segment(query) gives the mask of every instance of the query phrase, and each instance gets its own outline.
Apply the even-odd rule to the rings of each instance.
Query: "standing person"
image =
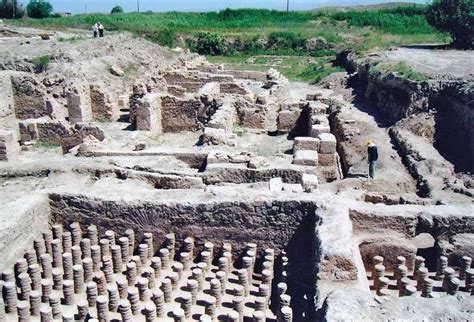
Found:
[[[98,24],[99,37],[104,37],[104,27],[99,21]]]
[[[92,29],[93,34],[94,38],[97,38],[98,36],[99,30],[98,25],[97,23],[93,25],[91,29]]]
[[[378,158],[378,150],[376,145],[370,140],[367,142],[368,148],[368,152],[369,172],[369,178],[374,179],[375,177],[376,165]]]

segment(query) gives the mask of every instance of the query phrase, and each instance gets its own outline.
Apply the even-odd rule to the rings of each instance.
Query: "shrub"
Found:
[[[24,10],[21,3],[20,3],[16,0],[1,0],[0,3],[0,18],[12,19],[13,18],[22,18],[24,15]]]
[[[306,39],[297,33],[284,31],[278,32],[271,32],[268,37],[268,46],[273,47],[287,49],[299,49],[305,46]]]
[[[32,0],[28,3],[27,8],[27,13],[30,18],[35,18],[40,19],[44,18],[49,17],[53,9],[51,4],[47,1],[43,0]]]
[[[113,7],[111,11],[111,14],[114,14],[123,13],[124,11],[122,7],[118,5],[117,5]]]
[[[461,49],[470,49],[474,48],[474,0],[436,0],[430,7],[426,16],[429,23],[439,30],[450,33],[452,37],[454,46]]]
[[[209,32],[198,32],[197,39],[195,45],[195,49],[199,54],[204,55],[221,55],[225,53],[225,48],[224,41],[221,36],[217,33]]]
[[[148,39],[161,45],[162,46],[166,46],[172,48],[176,47],[176,34],[173,29],[167,28],[165,28],[161,30],[147,35],[147,39]]]
[[[50,57],[48,56],[40,56],[33,59],[33,63],[35,67],[36,72],[39,73],[44,71],[48,68],[50,61]]]

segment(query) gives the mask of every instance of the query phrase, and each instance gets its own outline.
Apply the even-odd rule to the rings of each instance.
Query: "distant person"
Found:
[[[374,179],[375,177],[376,168],[376,164],[378,160],[378,150],[376,145],[370,140],[367,142],[368,148],[368,152],[369,172],[369,178]]]
[[[99,21],[98,24],[99,37],[104,37],[104,27]]]
[[[97,22],[96,25],[95,23],[92,27],[92,30],[94,38],[97,38],[99,33],[99,30]]]

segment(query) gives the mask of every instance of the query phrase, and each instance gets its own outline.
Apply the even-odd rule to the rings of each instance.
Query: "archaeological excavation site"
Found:
[[[87,38],[67,41],[68,32],[52,32],[0,25],[0,321],[230,321],[237,322],[449,320],[464,321],[474,320],[474,101],[472,53],[416,52],[425,49],[399,48],[366,56],[341,51],[335,63],[346,71],[332,74],[317,85],[289,81],[276,66],[263,71],[233,69],[186,50],[165,48],[126,33],[116,33],[99,40]],[[424,83],[367,72],[372,63],[396,60],[401,54],[431,75]],[[379,155],[374,178],[369,178],[368,140],[377,145]]]

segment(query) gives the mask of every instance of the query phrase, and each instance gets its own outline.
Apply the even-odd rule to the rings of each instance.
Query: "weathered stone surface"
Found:
[[[116,65],[112,65],[110,68],[110,73],[115,76],[121,77],[125,75],[125,73],[120,67]]]
[[[23,257],[26,250],[31,248],[34,239],[41,237],[41,232],[48,229],[49,220],[48,216],[49,212],[49,207],[46,195],[40,194],[28,193],[28,198],[16,200],[6,208],[5,205],[6,200],[2,200],[0,207],[0,211],[4,216],[8,213],[8,220],[4,220],[5,217],[2,218],[2,223],[0,226],[0,252],[2,255],[2,259],[0,262],[0,271],[11,268],[18,259]]]
[[[299,165],[312,166],[318,166],[318,153],[317,151],[309,150],[299,150],[294,153],[293,164]]]
[[[365,209],[350,209],[350,216],[355,234],[365,235],[367,233],[384,235],[389,231],[391,231],[391,235],[397,234],[405,237],[409,239],[415,237],[416,233],[418,219],[416,215],[411,213],[407,213],[402,211],[395,213],[390,213]]]
[[[198,119],[199,115],[205,113],[203,105],[199,100],[191,99],[181,99],[171,96],[162,96],[161,101],[161,121],[162,129],[164,133],[196,130],[200,128],[200,123]]]
[[[336,166],[337,164],[337,155],[336,153],[328,154],[319,153],[318,156],[319,165],[322,166]]]
[[[269,180],[269,190],[271,191],[278,192],[283,190],[283,182],[281,178],[277,177],[278,178],[273,178]]]
[[[328,124],[315,124],[311,126],[310,136],[313,137],[318,138],[320,134],[329,133],[330,133],[330,128]]]
[[[199,90],[198,95],[211,95],[211,96],[220,94],[221,92],[220,84],[216,82],[212,82],[206,84]]]
[[[204,181],[209,184],[215,184],[221,182],[240,183],[263,182],[267,182],[272,178],[281,177],[284,183],[301,183],[302,175],[308,171],[302,167],[275,168],[269,167],[261,169],[253,169],[249,168],[245,165],[240,164],[212,164],[207,166],[205,171],[203,174]]]
[[[301,114],[301,110],[297,109],[293,109],[289,110],[285,110],[281,111],[278,113],[277,124],[278,131],[283,133],[290,132],[295,126]]]
[[[319,153],[324,154],[332,154],[336,153],[336,147],[337,141],[334,135],[329,133],[322,133],[318,135],[318,137],[320,141],[320,148]]]
[[[293,152],[295,152],[301,150],[306,150],[319,151],[320,144],[320,140],[316,138],[308,137],[297,137],[294,139],[293,148]]]
[[[14,159],[17,155],[19,151],[19,147],[18,143],[14,141],[14,135],[12,131],[6,131],[0,130],[0,161],[8,161]]]
[[[211,119],[208,123],[207,126],[211,128],[217,129],[221,129],[228,133],[233,133],[234,125],[236,117],[236,110],[234,105],[229,102],[226,102],[220,106],[211,117]]]
[[[161,105],[161,101],[160,97],[156,94],[147,94],[137,101],[136,114],[136,122],[135,126],[136,130],[149,131],[155,133],[162,133],[161,124],[162,126],[160,109]]]
[[[239,100],[235,102],[238,120],[239,124],[244,127],[254,129],[265,129],[266,125],[267,115],[267,108],[263,105],[255,104],[251,104],[244,100]]]
[[[311,192],[317,189],[319,184],[319,181],[317,176],[315,175],[307,174],[303,174],[301,183],[303,188],[305,192]]]
[[[52,111],[48,107],[46,103],[46,90],[41,82],[31,75],[24,73],[26,74],[15,74],[11,76],[13,91],[16,117],[19,119],[27,119],[38,118],[46,116],[51,116]]]
[[[106,120],[110,121],[112,118],[112,107],[111,102],[109,97],[100,86],[96,85],[90,85],[90,94],[92,114],[93,119],[102,121]]]

